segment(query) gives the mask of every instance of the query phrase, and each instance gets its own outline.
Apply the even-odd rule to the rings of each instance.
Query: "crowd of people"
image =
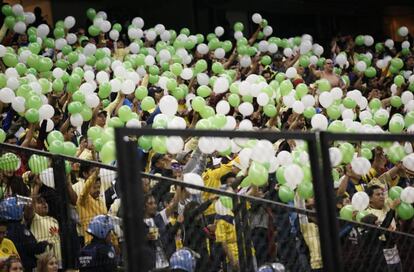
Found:
[[[34,13],[24,11],[21,5],[2,5],[4,24],[0,31],[0,122],[0,142],[112,165],[116,165],[114,127],[149,127],[160,129],[178,128],[239,130],[360,132],[364,133],[411,133],[414,129],[414,68],[413,41],[407,26],[398,28],[398,40],[377,41],[369,35],[335,37],[329,47],[318,45],[309,34],[288,38],[275,37],[266,19],[256,12],[251,19],[258,29],[249,37],[245,37],[244,24],[236,22],[233,29],[216,28],[209,35],[195,34],[185,27],[178,33],[161,24],[145,29],[143,18],[135,17],[128,26],[112,22],[104,11],[86,10],[91,25],[75,30],[76,18],[69,16],[50,27],[43,19],[39,9]],[[235,224],[240,209],[231,198],[143,177],[144,204],[145,256],[147,266],[141,271],[240,271],[239,251],[251,257],[249,261],[256,271],[323,271],[317,219],[261,202],[248,202],[244,227],[249,229],[251,243],[240,243],[241,235]],[[74,269],[81,271],[116,271],[122,267],[123,247],[122,216],[116,172],[84,163],[66,161],[66,186],[71,214],[72,249],[61,248],[60,224],[62,216],[57,204],[61,198],[56,191],[52,167],[48,158],[23,151],[13,152],[3,146],[0,151],[0,271],[58,271],[63,269],[67,252],[76,258]],[[411,238],[392,235],[397,231],[412,233],[414,159],[412,142],[335,142],[329,147],[338,216],[346,220],[340,222],[340,235],[344,265],[347,271],[411,271]],[[137,150],[147,173],[248,196],[287,203],[293,207],[314,210],[313,186],[306,143],[291,138],[272,142],[265,140],[228,138],[143,136],[137,139]],[[349,221],[356,221],[388,229],[388,232],[354,225]]]

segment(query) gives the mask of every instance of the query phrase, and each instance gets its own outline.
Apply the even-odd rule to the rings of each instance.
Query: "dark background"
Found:
[[[306,33],[311,34],[317,42],[324,44],[329,43],[332,37],[338,34],[369,34],[380,40],[389,37],[399,39],[395,34],[399,26],[406,25],[414,33],[414,0],[395,0],[391,1],[377,0],[264,0],[257,1],[251,0],[133,0],[90,0],[86,1],[74,0],[11,0],[0,2],[13,3],[20,3],[30,11],[36,4],[48,7],[45,13],[50,21],[56,21],[72,14],[77,20],[78,26],[87,26],[86,13],[88,7],[106,11],[111,21],[126,22],[136,16],[141,16],[145,21],[145,28],[161,23],[170,28],[178,30],[183,27],[189,27],[192,32],[207,34],[214,31],[215,26],[220,25],[231,30],[234,22],[239,21],[244,22],[246,35],[251,33],[255,27],[250,21],[251,16],[254,12],[258,12],[268,20],[274,31],[273,36],[289,37]],[[226,34],[232,37],[232,32]]]

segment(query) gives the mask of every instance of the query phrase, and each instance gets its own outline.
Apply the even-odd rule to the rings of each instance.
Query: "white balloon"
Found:
[[[414,187],[409,186],[405,188],[404,188],[401,193],[400,198],[402,201],[409,204],[413,204],[414,202]]]
[[[355,210],[359,211],[363,211],[364,210],[368,207],[369,203],[369,196],[364,192],[358,192],[354,194],[352,198],[352,206]]]
[[[404,49],[406,49],[410,47],[410,42],[408,41],[404,41],[403,43],[402,41],[401,47]]]
[[[228,114],[230,110],[230,106],[228,102],[224,100],[222,100],[218,102],[216,106],[216,111],[218,114],[222,114],[224,115]]]
[[[260,52],[264,52],[268,51],[268,47],[269,45],[268,41],[264,40],[263,40],[259,42],[258,47]]]
[[[119,38],[119,32],[116,30],[114,29],[109,32],[109,36],[113,41],[117,41]]]
[[[171,136],[167,138],[166,143],[168,153],[173,154],[177,154],[183,151],[184,146],[184,142],[182,138],[178,136]]]
[[[81,114],[77,113],[70,116],[70,122],[73,126],[78,127],[80,127],[81,126],[83,122],[83,118],[82,118]]]
[[[46,122],[46,132],[49,132],[53,130],[55,125],[54,126],[54,122],[50,119],[47,119]],[[42,121],[39,123],[40,126]]]
[[[263,20],[261,15],[258,13],[254,13],[252,16],[252,21],[257,24],[260,24],[262,21]]]
[[[309,52],[312,48],[312,42],[308,40],[303,41],[303,39],[300,45],[300,52],[301,54],[305,54]]]
[[[127,120],[126,127],[131,128],[141,128],[141,123],[138,119],[132,118],[134,119],[130,119],[128,122]]]
[[[22,5],[18,4],[16,4],[12,6],[12,10],[14,14],[15,15],[17,16],[22,15],[24,14],[24,10]]]
[[[265,93],[260,93],[257,97],[257,102],[260,106],[264,106],[268,104],[270,99],[269,100],[269,96]]]
[[[203,43],[202,43],[198,45],[197,48],[197,52],[200,54],[204,55],[208,53],[209,51],[209,49],[207,45]]]
[[[17,22],[16,22],[13,28],[14,32],[21,34],[24,34],[26,30],[26,24],[23,22],[19,22],[21,21]]]
[[[321,56],[323,54],[324,50],[322,46],[318,45],[317,45],[313,48],[313,52],[318,56]]]
[[[33,12],[25,12],[24,15],[25,17],[25,21],[26,25],[29,25],[34,23],[36,19],[36,18]]]
[[[235,32],[234,33],[234,37],[236,40],[240,40],[238,39],[243,38],[243,33],[241,31],[237,31]]]
[[[355,115],[354,114],[353,110],[351,109],[345,109],[344,112],[343,110],[341,115],[343,120],[349,119],[354,120]]]
[[[405,156],[402,161],[404,168],[405,166],[408,170],[413,171],[414,171],[414,154],[408,154],[410,155]],[[414,128],[413,126],[412,128]]]
[[[283,150],[277,154],[277,159],[280,164],[280,165],[285,166],[289,165],[293,163],[293,158],[290,152]]]
[[[285,75],[286,73],[286,76],[290,79],[295,78],[297,76],[297,72],[296,68],[292,67],[291,67],[287,69]]]
[[[248,56],[242,56],[240,59],[240,66],[246,68],[244,67],[249,67],[251,64],[251,58]]]
[[[49,25],[43,24],[42,24],[37,27],[37,36],[43,39],[44,38],[49,34],[50,30],[48,26]]]
[[[144,20],[140,17],[135,17],[132,21],[132,25],[136,27],[137,28],[138,28],[142,29],[144,25]]]
[[[356,65],[356,69],[361,72],[364,72],[367,68],[367,66],[365,62],[363,61],[358,61]]]
[[[322,107],[327,108],[333,103],[333,98],[331,93],[329,92],[322,92],[319,97],[319,102]]]
[[[198,75],[197,73],[197,81],[200,86],[207,85],[209,84],[209,76],[207,74],[203,73],[199,73]]]
[[[343,93],[342,89],[338,87],[333,87],[335,88],[332,88],[330,92],[331,94],[333,99],[336,100],[341,99],[343,95]]]
[[[99,71],[96,75],[96,79],[99,84],[106,83],[104,82],[109,82],[109,76],[107,72],[103,71]]]
[[[66,40],[69,45],[72,45],[76,43],[77,42],[77,38],[76,34],[72,33],[68,33],[66,37]]]
[[[11,103],[15,97],[15,94],[12,89],[11,89],[7,87],[0,89],[0,101],[4,103]]]
[[[302,103],[304,102],[299,101],[295,101],[292,106],[292,110],[296,113],[301,114],[304,112],[305,108],[304,104]]]
[[[408,35],[409,31],[407,27],[405,26],[403,26],[398,29],[398,34],[403,37]]]
[[[210,154],[214,152],[215,150],[215,148],[214,139],[210,137],[200,137],[198,144],[198,146],[202,152],[206,154]]]
[[[156,39],[157,35],[157,33],[153,30],[148,30],[145,37],[146,37],[146,39],[150,41],[154,41]]]
[[[220,152],[224,152],[228,150],[231,146],[231,140],[228,138],[215,138],[216,140],[216,147],[215,145],[216,151]]]
[[[12,107],[16,112],[21,113],[25,111],[25,98],[18,96],[16,97],[14,97],[11,103],[12,103]]]
[[[371,47],[374,43],[374,40],[372,36],[368,35],[365,35],[364,38],[364,44],[369,47],[370,45]]]
[[[339,54],[338,56],[337,54],[336,60],[335,60],[338,65],[343,66],[346,64],[347,60],[347,59],[345,54]]]
[[[293,52],[291,48],[286,48],[283,50],[283,54],[288,58],[290,58],[293,54]]]
[[[225,50],[222,48],[217,48],[214,52],[214,57],[218,59],[223,59],[225,56]]]
[[[149,55],[148,54],[145,58],[145,63],[147,66],[151,66],[155,64],[155,60],[153,56]]]
[[[135,89],[135,85],[133,81],[129,79],[128,79],[124,81],[123,81],[122,85],[121,90],[122,93],[127,95],[133,93]]]
[[[311,122],[312,128],[316,130],[326,130],[328,126],[328,121],[326,117],[322,114],[316,114],[312,117]]]
[[[296,101],[294,95],[294,91],[292,91],[289,95],[285,96],[284,96],[282,100],[284,105],[285,105],[289,108],[292,108],[294,102]]]
[[[270,36],[273,32],[273,28],[270,26],[265,26],[263,29],[263,33],[266,37]]]
[[[0,44],[0,57],[4,57],[4,56],[7,52],[7,50],[5,46]]]
[[[368,174],[371,167],[371,162],[370,164],[369,160],[364,157],[355,157],[351,162],[352,170],[358,175],[364,176],[364,175]]]
[[[171,38],[171,34],[168,30],[164,30],[166,31],[163,31],[160,35],[161,40],[164,41],[169,41]]]
[[[238,130],[249,131],[253,130],[253,126],[252,122],[248,119],[245,119],[241,121],[238,128],[240,129]]]
[[[98,96],[95,94],[90,94],[85,97],[85,102],[88,107],[93,108],[97,107],[99,105],[99,101],[100,101]]]
[[[54,108],[50,105],[49,104],[45,104],[40,107],[39,110],[38,109],[40,119],[50,119],[54,116],[55,112]]]
[[[329,147],[329,152],[330,156],[331,166],[334,167],[338,166],[341,163],[342,159],[342,153],[339,148],[335,147],[331,147],[330,149]]]
[[[304,175],[302,168],[299,165],[295,164],[291,164],[287,166],[286,167],[284,171],[284,175],[287,185],[288,186],[292,189],[294,189],[303,181]]]
[[[391,39],[387,39],[385,42],[385,46],[386,46],[390,49],[392,49],[394,46],[394,41]]]
[[[220,200],[216,200],[214,204],[214,206],[216,214],[221,215],[226,215],[231,214],[231,209],[226,208],[222,203]]]
[[[270,162],[271,159],[275,156],[275,152],[273,148],[273,144],[270,141],[266,140],[261,140],[256,143],[256,145],[252,148],[251,159],[253,160],[262,163]]]
[[[184,68],[181,73],[180,76],[182,79],[186,80],[190,80],[193,76],[193,70],[190,68]]]
[[[130,51],[131,53],[136,54],[139,52],[140,48],[138,44],[134,42],[132,42],[129,46]]]
[[[239,105],[238,110],[243,116],[249,116],[253,113],[254,109],[252,104],[248,102],[244,102]]]
[[[13,77],[7,79],[7,87],[13,90],[16,90],[19,86],[20,84],[17,78]]]
[[[111,24],[110,22],[105,20],[105,21],[102,22],[100,26],[100,30],[105,33],[109,32],[111,29]]]
[[[240,165],[242,169],[247,169],[249,167],[249,163],[250,161],[251,155],[253,151],[251,148],[244,148],[239,152]]]
[[[122,86],[122,82],[118,79],[116,78],[109,81],[109,82],[111,86],[111,92],[115,92],[116,93],[120,91]]]
[[[215,29],[215,33],[217,37],[221,37],[224,33],[224,28],[220,26],[217,26]]]
[[[304,96],[303,96],[301,100],[305,107],[305,108],[309,107],[313,107],[314,106],[316,101],[314,97],[315,96],[313,96],[309,94],[308,94]]]
[[[76,21],[74,17],[72,16],[67,16],[64,20],[64,25],[66,29],[71,29],[76,23]]]
[[[234,117],[232,116],[226,116],[227,121],[225,126],[224,126],[223,130],[234,130],[236,128],[237,124],[237,123]],[[234,153],[233,151],[232,149],[232,153]]]
[[[40,181],[45,185],[52,188],[56,188],[55,187],[54,175],[53,168],[48,168],[44,170],[39,174]]]
[[[168,129],[186,129],[187,125],[187,124],[184,118],[175,116],[174,115],[173,119],[168,122]]]
[[[178,104],[177,100],[173,96],[169,95],[162,97],[159,103],[159,107],[161,112],[167,115],[175,115],[178,109]]]
[[[223,93],[227,91],[229,87],[229,82],[227,78],[223,77],[219,77],[215,82],[213,87],[213,91],[217,94],[219,94]]]
[[[414,96],[412,92],[408,91],[404,91],[401,96],[402,103],[405,105],[410,101],[414,99]]]
[[[140,31],[139,33],[138,29],[132,27],[128,29],[128,37],[132,40],[139,39],[140,37]]]

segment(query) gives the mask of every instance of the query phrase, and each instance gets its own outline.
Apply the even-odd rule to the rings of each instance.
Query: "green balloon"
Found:
[[[86,12],[87,17],[92,21],[93,21],[94,17],[95,19],[96,13],[95,9],[91,8],[89,8]]]
[[[42,102],[41,98],[37,95],[33,95],[29,97],[25,103],[26,108],[35,109],[37,109],[36,110],[40,108],[42,104]]]
[[[101,150],[100,153],[100,157],[102,161],[103,162],[107,164],[112,162],[116,160],[116,153],[115,142],[113,141],[108,141],[103,145]]]
[[[3,143],[4,142],[6,138],[6,134],[3,129],[0,128],[0,143]]]
[[[396,210],[399,217],[404,220],[408,220],[412,218],[414,215],[414,209],[412,205],[407,203],[402,202],[400,205],[398,205]]]
[[[119,117],[113,117],[109,119],[108,125],[109,127],[114,128],[123,127],[124,125],[124,124]]]
[[[220,74],[224,72],[224,68],[222,64],[218,62],[214,62],[216,63],[213,63],[212,67],[212,71],[216,74]]]
[[[207,68],[207,62],[203,59],[199,60],[198,60],[195,65],[195,69],[194,67],[196,73],[200,73],[205,71]]]
[[[201,86],[197,88],[197,95],[198,95],[204,98],[210,96],[210,95],[212,91],[210,88],[211,87],[205,86]]]
[[[234,25],[234,30],[235,32],[238,31],[242,32],[244,29],[243,23],[239,22],[236,22]]]
[[[403,86],[401,85],[404,84],[405,81],[403,76],[399,75],[398,75],[394,77],[394,83],[399,87]]]
[[[2,6],[2,13],[6,16],[12,16],[13,14],[12,7],[10,5],[6,4],[7,5]]]
[[[262,186],[266,184],[268,180],[268,171],[264,165],[256,162],[252,162],[249,168],[248,175],[251,179],[252,183],[257,186]]]
[[[123,31],[122,30],[122,28],[121,24],[117,23],[115,23],[114,25],[113,23],[112,29],[117,30],[119,32]]]
[[[343,122],[339,120],[332,121],[329,125],[327,130],[330,132],[338,133],[342,133],[346,131],[346,127],[344,123]]]
[[[53,34],[54,32],[54,36],[56,39],[63,38],[65,35],[65,30],[62,28],[58,28],[58,27],[54,29]]]
[[[275,116],[276,116],[277,112],[277,110],[275,106],[271,104],[268,104],[263,107],[263,108],[265,115],[271,118]]]
[[[233,202],[231,197],[224,196],[220,196],[219,201],[220,199],[221,204],[226,208],[232,210],[233,208]]]
[[[100,29],[97,27],[93,25],[91,25],[90,27],[89,25],[88,32],[89,34],[94,37],[98,36],[100,32]]]
[[[205,100],[201,97],[195,97],[191,102],[192,107],[195,111],[200,112],[203,110],[206,105],[206,104]]]
[[[130,107],[126,105],[122,106],[121,106],[118,111],[118,115],[122,122],[126,122],[130,120],[132,117],[132,112]]]
[[[378,110],[381,106],[382,105],[380,100],[377,98],[373,98],[369,103],[369,107],[373,110]]]
[[[155,102],[153,98],[149,96],[148,96],[144,98],[143,97],[141,104],[141,106],[142,110],[147,111],[149,111],[155,108]]]
[[[293,201],[294,197],[294,191],[287,186],[285,185],[281,185],[279,189],[278,194],[279,197],[282,202],[287,203],[291,201]]]
[[[102,133],[103,133],[103,129],[101,127],[97,126],[93,126],[88,129],[87,134],[88,139],[92,139],[94,141],[99,138],[100,138]]]
[[[352,220],[353,218],[353,209],[352,205],[347,205],[342,208],[341,207],[340,214],[340,218],[346,220]]]
[[[404,122],[400,122],[399,119],[393,118],[392,117],[389,123],[389,131],[392,133],[401,133],[403,131],[404,127]]]
[[[399,58],[394,58],[392,59],[391,60],[391,66],[396,68],[398,70],[403,68],[404,64],[404,62]]]
[[[63,154],[69,156],[75,156],[76,154],[77,149],[74,143],[68,141],[64,141],[66,142],[63,142]]]
[[[85,104],[82,107],[82,111],[80,113],[83,119],[83,121],[87,121],[86,122],[91,120],[93,115],[92,109]]]
[[[207,118],[211,117],[215,115],[215,113],[214,109],[210,106],[205,106],[200,112],[201,117],[203,118]]]
[[[105,82],[101,84],[100,84],[99,88],[98,95],[101,99],[107,98],[110,95],[111,91],[111,86],[109,82]]]
[[[69,113],[73,114],[80,113],[82,110],[82,103],[77,101],[72,101],[74,102],[69,103],[68,108]]]
[[[284,173],[286,166],[282,166],[278,168],[276,172],[276,179],[278,183],[282,185],[286,183],[286,180],[284,176]]]
[[[293,84],[292,83],[290,80],[283,80],[280,84],[280,91],[282,96],[286,96],[291,92],[293,88]]]
[[[316,113],[316,109],[313,107],[307,107],[304,111],[303,113],[304,115],[307,119],[311,119]]]
[[[56,141],[62,142],[64,141],[64,137],[62,133],[59,131],[54,130],[49,133],[47,137],[47,141],[49,145],[53,142]]]
[[[14,67],[18,64],[18,60],[17,56],[13,53],[7,52],[3,57],[2,59],[4,63],[7,67]]]
[[[166,143],[167,137],[165,136],[156,136],[152,138],[152,146],[153,150],[157,153],[163,154],[167,153],[167,147]]]
[[[394,96],[396,95],[392,96],[390,101],[391,105],[392,106],[396,108],[398,108],[402,106],[402,101],[400,96]]]
[[[335,120],[339,118],[341,116],[340,107],[337,105],[333,104],[327,108],[327,112],[328,116],[331,120]]]
[[[70,52],[67,56],[67,59],[70,64],[73,64],[79,60],[79,56],[78,53],[74,52]]]
[[[396,164],[403,159],[406,155],[404,148],[401,145],[397,144],[399,145],[394,145],[390,147],[387,153],[387,156],[391,163]]]
[[[40,156],[35,154],[31,156],[28,162],[29,166],[29,167],[34,174],[39,174],[44,170],[48,168],[48,158],[43,156]]]
[[[308,89],[307,85],[303,83],[301,83],[297,85],[295,89],[296,89],[296,94],[300,100],[300,98],[301,98],[308,93],[309,90]]]
[[[388,196],[393,200],[400,198],[401,193],[403,189],[399,186],[394,186],[392,187],[391,187],[388,193]]]
[[[50,143],[48,149],[51,153],[56,154],[63,154],[64,148],[63,142],[61,141],[55,140]]]
[[[139,147],[144,150],[147,151],[152,148],[152,137],[150,136],[141,136],[140,138],[139,136],[138,143]]]
[[[381,43],[377,43],[376,42],[375,47],[377,53],[382,53],[380,52],[384,51],[384,45]]]
[[[344,106],[349,109],[353,109],[355,108],[357,104],[355,100],[349,97],[345,97],[347,98],[344,98],[343,103]]]
[[[179,63],[175,63],[170,66],[170,70],[175,76],[179,76],[181,73],[183,69],[182,65]]]
[[[362,148],[361,151],[361,156],[367,158],[365,159],[371,160],[373,158],[372,151],[368,148]]]
[[[273,62],[272,61],[271,57],[266,55],[267,56],[263,56],[261,59],[261,63],[264,65],[269,65]]]
[[[0,170],[7,171],[15,171],[19,169],[21,165],[21,161],[19,157],[13,153],[4,153],[0,158]]]
[[[75,91],[77,92],[74,92],[72,96],[72,100],[75,101],[82,103],[85,101],[85,97],[84,93],[80,91]]]
[[[308,182],[302,181],[298,186],[298,191],[297,189],[299,196],[303,199],[307,199],[312,198],[314,194],[313,191],[313,186],[312,182]]]
[[[340,145],[339,148],[342,154],[342,162],[345,164],[347,164],[351,162],[353,158],[355,150],[352,144],[348,143],[344,143]]]
[[[310,60],[308,56],[304,55],[302,55],[299,60],[299,62],[300,66],[304,67],[308,67],[310,64]]]
[[[372,78],[376,76],[376,69],[373,67],[368,67],[365,71],[364,73],[366,77],[371,78]]]
[[[331,85],[329,81],[325,79],[321,79],[317,81],[318,89],[323,92],[326,91],[330,91],[331,89]]]
[[[407,113],[404,118],[404,123],[406,128],[410,127],[413,123],[414,125],[414,111],[411,111]]]
[[[26,120],[30,123],[35,123],[39,121],[39,114],[38,110],[34,108],[31,108],[26,111],[25,116]]]
[[[356,220],[359,222],[361,222],[362,219],[369,214],[370,214],[369,211],[363,210],[365,211],[359,211],[356,216]]]
[[[12,16],[7,16],[4,21],[4,23],[8,29],[13,29],[14,26],[16,22],[16,19]]]

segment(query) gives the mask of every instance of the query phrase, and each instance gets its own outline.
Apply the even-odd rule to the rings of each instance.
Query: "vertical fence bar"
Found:
[[[52,162],[55,185],[55,187],[60,199],[57,203],[60,213],[59,231],[61,244],[62,258],[62,262],[63,267],[67,269],[76,267],[76,257],[74,254],[74,249],[77,247],[73,243],[72,235],[77,235],[76,233],[72,233],[71,225],[71,217],[69,208],[68,203],[70,203],[68,194],[66,181],[67,183],[65,168],[65,162],[63,158],[55,154],[52,158]]]
[[[242,214],[241,212],[242,206],[241,202],[239,198],[234,197],[233,200],[234,206],[235,208],[234,213],[235,225],[237,237],[237,242],[240,272],[249,272],[245,256],[245,251],[246,245],[244,242],[243,228],[242,217],[241,219]]]
[[[245,199],[241,199],[241,217],[243,225],[243,234],[245,250],[245,255],[246,261],[247,271],[254,271],[253,262],[252,263],[253,258],[252,253],[252,247],[253,245],[251,239],[251,234],[250,223],[247,208],[247,204]]]
[[[330,161],[329,152],[327,148],[327,141],[325,140],[324,133],[316,133],[314,139],[308,142],[310,162],[314,185],[315,200],[319,230],[319,233],[324,271],[331,271],[342,272],[343,270],[342,262],[340,256],[340,249],[338,227],[335,210],[335,202],[333,194],[333,183],[330,171]],[[319,142],[322,153],[318,149],[318,136],[320,135]],[[322,157],[322,161],[318,158]],[[323,174],[321,168],[323,168]]]
[[[125,248],[126,270],[130,272],[143,271],[149,267],[148,260],[145,255],[143,247],[145,242],[143,220],[143,210],[144,208],[143,193],[140,170],[141,165],[139,161],[137,149],[137,143],[123,138],[127,137],[122,131],[122,129],[116,129],[115,133],[117,156],[118,173],[120,181],[122,211],[123,217],[125,238],[126,244]]]

